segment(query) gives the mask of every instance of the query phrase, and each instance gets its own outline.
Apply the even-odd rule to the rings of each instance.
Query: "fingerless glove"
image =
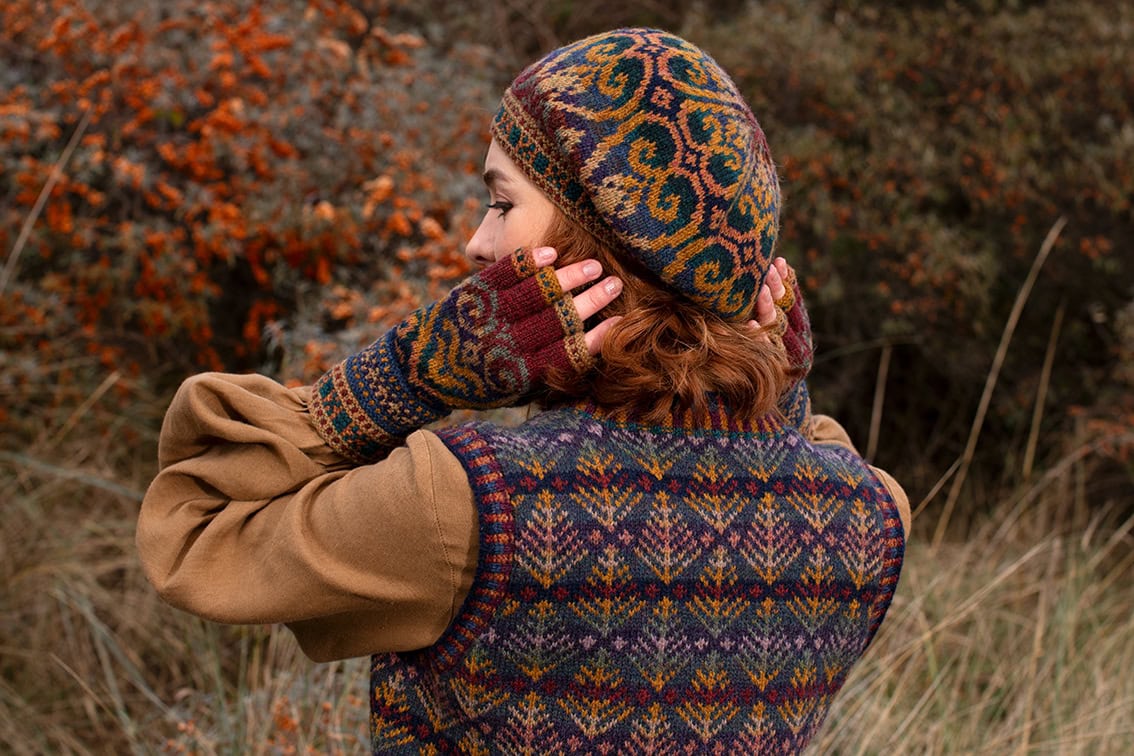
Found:
[[[804,378],[810,371],[813,360],[813,342],[809,319],[794,270],[789,268],[788,274],[784,281],[785,292],[775,303],[784,316],[781,338],[791,366],[801,372]]]
[[[530,251],[523,250],[491,265],[453,290],[446,298],[416,311],[368,347],[343,361],[326,373],[313,387],[310,411],[322,438],[338,453],[357,462],[371,462],[384,456],[410,433],[458,408],[484,409],[514,404],[533,391],[551,368],[583,373],[593,362],[586,349],[583,325],[569,293],[563,292],[552,266],[537,268]]]
[[[779,408],[789,423],[806,433],[810,426],[810,402],[805,379],[813,364],[813,340],[809,319],[794,269],[790,269],[784,280],[785,293],[774,302],[779,311],[777,315],[777,325],[779,336],[789,360],[791,367],[799,373],[799,378],[781,397]]]

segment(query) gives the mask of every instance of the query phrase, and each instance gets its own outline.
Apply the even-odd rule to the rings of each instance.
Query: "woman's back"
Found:
[[[749,752],[797,750],[811,738],[854,661],[861,655],[887,610],[901,565],[903,531],[897,506],[880,479],[849,448],[815,441],[770,416],[751,423],[738,423],[719,407],[699,419],[689,413],[652,426],[587,405],[552,409],[514,430],[482,423],[459,426],[438,434],[469,472],[480,517],[480,558],[473,590],[449,631],[430,649],[417,654],[375,656],[371,689],[375,751],[427,745],[464,752],[492,746],[506,752],[539,744],[542,751],[703,752],[717,745]]]

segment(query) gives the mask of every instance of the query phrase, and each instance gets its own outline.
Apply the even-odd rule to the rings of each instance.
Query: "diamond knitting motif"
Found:
[[[812,445],[781,421],[766,418],[744,427],[718,414],[698,427],[684,427],[682,416],[663,427],[646,427],[588,406],[548,410],[516,430],[470,423],[439,434],[467,469],[481,514],[481,546],[477,580],[455,623],[437,645],[418,653],[375,656],[372,671],[372,733],[375,752],[641,752],[797,752],[811,739],[854,662],[862,655],[886,613],[900,571],[904,540],[898,513],[888,493],[857,455],[840,447]]]

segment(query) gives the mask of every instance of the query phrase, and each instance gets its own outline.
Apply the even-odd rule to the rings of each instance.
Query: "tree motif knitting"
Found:
[[[442,300],[418,310],[365,349],[336,365],[314,385],[310,408],[317,428],[330,447],[349,459],[365,463],[382,457],[413,431],[459,408],[483,409],[518,403],[552,367],[581,372],[592,364],[584,340],[582,323],[569,293],[562,292],[553,267],[537,268],[529,251],[520,251],[469,278]]]
[[[853,663],[862,655],[886,613],[900,571],[904,539],[895,504],[861,458],[844,448],[809,444],[799,432],[771,417],[740,426],[717,408],[708,420],[679,415],[666,427],[646,427],[588,406],[548,411],[516,430],[476,423],[442,431],[441,436],[467,469],[481,512],[480,563],[475,584],[457,620],[436,646],[415,654],[376,656],[373,661],[373,744],[376,752],[591,753],[780,753],[801,751],[817,729]]]

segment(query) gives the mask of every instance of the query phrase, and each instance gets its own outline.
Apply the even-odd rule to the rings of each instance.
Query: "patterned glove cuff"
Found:
[[[344,457],[360,463],[369,463],[382,458],[401,443],[409,433],[447,414],[447,410],[423,403],[408,385],[392,349],[394,334],[392,330],[367,348],[351,356],[328,371],[313,387],[310,410],[317,430],[329,446]]]
[[[778,310],[783,313],[786,321],[782,339],[784,347],[793,366],[806,374],[810,372],[813,356],[813,347],[810,323],[794,270],[790,270],[785,279],[785,293],[777,302]]]

